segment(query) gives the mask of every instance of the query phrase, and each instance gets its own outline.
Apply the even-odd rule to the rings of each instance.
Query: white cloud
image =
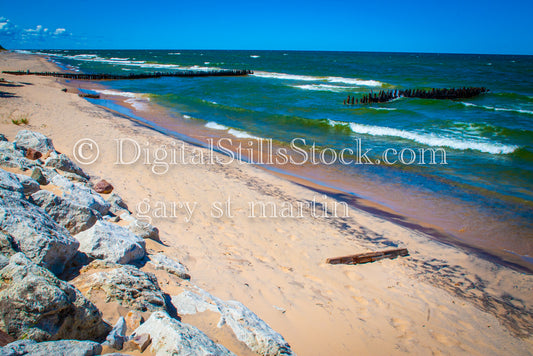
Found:
[[[10,20],[4,17],[0,17],[0,35],[8,36],[12,36],[15,35],[18,31],[18,27],[10,22]]]
[[[42,25],[38,24],[35,28],[31,28],[21,29],[15,25],[8,19],[4,17],[0,17],[0,38],[4,37],[15,41],[42,41],[49,39],[60,37],[70,36],[71,34],[64,28],[57,28],[54,30],[50,30]]]

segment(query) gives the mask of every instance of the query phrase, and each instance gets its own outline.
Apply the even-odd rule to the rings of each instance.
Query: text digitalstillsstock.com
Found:
[[[387,148],[378,153],[371,148],[363,147],[361,139],[355,138],[352,146],[339,149],[317,146],[315,142],[310,143],[304,138],[293,138],[287,148],[275,146],[272,139],[264,139],[260,138],[244,141],[240,140],[236,141],[230,138],[207,139],[207,147],[193,147],[191,151],[187,152],[186,144],[182,141],[173,141],[169,144],[154,146],[147,142],[141,143],[131,138],[114,139],[116,146],[114,161],[115,165],[129,165],[138,164],[151,165],[153,174],[166,174],[172,165],[195,165],[218,164],[227,165],[234,162],[276,166],[291,165],[298,166],[309,165],[382,165],[447,165],[447,152],[442,148]],[[74,146],[73,153],[76,160],[83,165],[93,164],[99,157],[100,152],[98,144],[94,140],[86,138],[78,141]]]
[[[387,148],[380,153],[373,152],[373,148],[364,148],[361,139],[354,139],[354,146],[337,149],[329,147],[318,147],[315,142],[309,143],[303,138],[294,138],[287,147],[275,147],[272,139],[252,139],[244,142],[240,141],[235,141],[229,138],[208,139],[207,150],[199,148],[193,149],[192,154],[187,154],[184,142],[174,141],[169,145],[164,145],[153,147],[147,143],[142,144],[130,138],[116,139],[116,165],[130,165],[140,163],[152,166],[152,172],[156,174],[166,174],[172,165],[194,165],[217,164],[227,165],[236,162],[275,166],[292,165],[296,166],[311,165],[375,165],[379,164],[392,165],[398,164],[409,165],[447,165],[446,152],[443,148],[403,148],[399,150],[395,148]]]

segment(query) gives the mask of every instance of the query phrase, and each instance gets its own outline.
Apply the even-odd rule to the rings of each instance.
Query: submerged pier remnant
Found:
[[[418,89],[400,89],[375,92],[371,92],[357,99],[353,96],[349,96],[344,101],[345,105],[380,103],[388,102],[401,97],[431,99],[451,99],[470,98],[489,91],[489,89],[482,87],[464,87],[462,88],[434,88],[430,90]]]
[[[14,75],[31,75],[55,77],[79,80],[109,80],[132,79],[142,79],[168,77],[211,77],[216,76],[220,77],[239,76],[246,76],[254,72],[246,69],[242,70],[231,70],[210,70],[200,71],[186,70],[170,72],[133,73],[126,75],[99,73],[101,74],[79,73],[45,72],[17,71],[3,71],[2,73]]]

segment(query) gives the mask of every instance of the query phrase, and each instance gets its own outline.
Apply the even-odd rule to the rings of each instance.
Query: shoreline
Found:
[[[292,165],[290,170],[284,166],[252,163],[257,167],[277,176],[316,191],[325,193],[332,197],[340,198],[353,207],[367,212],[410,229],[421,232],[439,241],[475,254],[492,262],[529,274],[533,274],[533,264],[528,256],[504,249],[487,246],[475,245],[470,239],[466,239],[455,234],[438,225],[399,212],[393,207],[389,207],[370,197],[365,197],[356,192],[349,191],[316,179],[299,174],[298,170]],[[204,133],[223,134],[219,131],[206,129],[201,124],[191,128],[183,120],[183,114],[172,112],[167,108],[148,100],[142,104],[142,110],[130,99],[120,94],[124,92],[105,85],[105,81],[99,82],[68,80],[61,79],[67,87],[71,87],[77,90],[86,91],[104,92],[103,99],[95,99],[83,98],[89,102],[104,109],[145,126],[161,133],[200,147],[209,148],[205,138]],[[176,127],[184,129],[185,133],[172,128],[169,119],[161,121],[161,117],[182,120]],[[243,143],[246,139],[235,138],[236,142]],[[44,59],[50,61],[45,55],[40,55]],[[105,93],[107,91],[117,92],[115,94]],[[100,100],[113,105],[99,103]],[[235,145],[232,150],[236,154]],[[218,149],[218,153],[226,154]],[[257,150],[253,154],[262,152]]]
[[[311,190],[325,195],[338,201],[344,201],[352,207],[406,228],[424,234],[437,241],[473,254],[488,261],[529,275],[533,275],[533,265],[520,263],[524,257],[515,255],[516,259],[509,259],[511,253],[504,254],[500,251],[484,249],[470,244],[436,226],[400,214],[389,208],[371,200],[359,196],[355,193],[351,193],[326,185],[322,182],[315,182],[306,177],[299,176],[271,167],[259,164],[252,164],[256,167],[264,170],[276,176]],[[92,102],[95,105],[109,112],[142,125],[147,128],[202,148],[208,148],[207,144],[180,133],[167,130],[163,127],[159,127],[148,121],[137,119],[138,115],[133,115],[114,110],[109,107]],[[120,103],[119,99],[115,101],[116,103]]]
[[[5,99],[2,115],[15,108],[30,115],[28,128],[43,132],[52,138],[58,150],[71,155],[75,141],[88,136],[100,144],[102,157],[108,157],[86,168],[93,175],[108,179],[132,208],[145,197],[155,201],[198,201],[200,207],[208,207],[213,200],[224,201],[231,195],[235,213],[234,218],[213,219],[206,210],[200,210],[188,224],[181,214],[175,219],[155,219],[166,247],[158,246],[184,262],[200,287],[224,299],[235,299],[244,303],[285,337],[296,353],[308,355],[332,353],[342,355],[358,350],[363,354],[413,354],[442,353],[499,354],[503,349],[520,354],[528,354],[533,344],[531,325],[533,313],[531,292],[533,276],[519,273],[430,239],[427,235],[403,227],[358,209],[350,208],[350,216],[342,219],[302,219],[297,221],[278,219],[254,220],[238,213],[250,201],[294,202],[312,200],[316,195],[309,190],[251,165],[177,166],[166,176],[155,176],[142,164],[125,167],[113,165],[114,137],[131,137],[155,147],[173,142],[171,138],[128,120],[124,120],[78,97],[61,91],[57,81],[32,77],[29,84],[16,89],[17,98]],[[408,247],[410,257],[355,266],[335,266],[324,264],[325,258],[384,248],[391,244]],[[11,139],[16,131],[23,128],[4,121],[1,130]],[[194,154],[194,146],[185,143],[187,155]]]

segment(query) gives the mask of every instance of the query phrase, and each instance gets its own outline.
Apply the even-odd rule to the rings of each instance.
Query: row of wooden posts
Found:
[[[236,76],[245,76],[254,73],[250,70],[219,70],[199,71],[187,70],[171,72],[132,73],[127,75],[107,74],[68,73],[52,72],[33,72],[29,71],[3,71],[3,73],[15,75],[30,75],[47,76],[80,80],[106,80],[129,79],[142,79],[166,77],[204,77],[217,76],[221,77]]]
[[[489,91],[489,89],[482,87],[464,87],[462,88],[434,88],[430,90],[416,89],[394,90],[390,90],[375,92],[372,91],[368,94],[364,95],[360,98],[356,98],[353,96],[349,96],[344,101],[344,105],[351,105],[375,103],[383,103],[402,97],[430,99],[451,99],[468,98],[476,96]]]

